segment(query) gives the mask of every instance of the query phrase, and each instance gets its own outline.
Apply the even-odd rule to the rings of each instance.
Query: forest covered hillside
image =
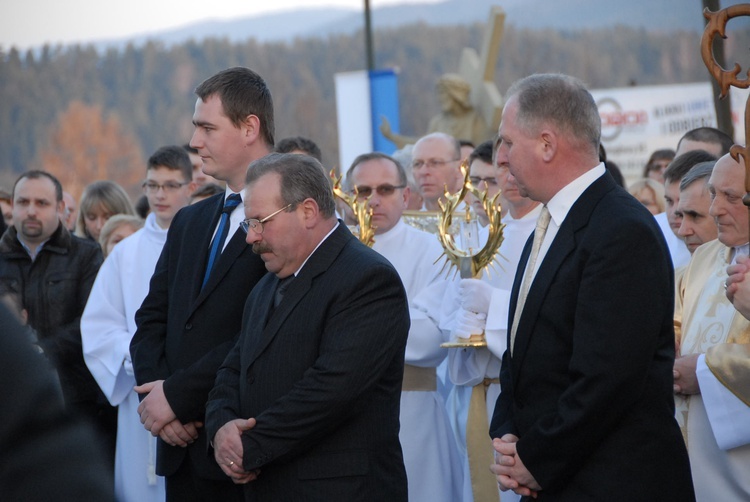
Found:
[[[365,68],[363,34],[358,33],[296,39],[292,42],[232,42],[227,39],[209,39],[172,45],[154,42],[101,52],[93,46],[46,47],[39,51],[0,50],[0,185],[8,185],[22,170],[42,167],[53,159],[75,168],[81,185],[105,175],[132,188],[136,186],[148,155],[161,145],[186,143],[191,137],[195,86],[216,71],[236,64],[251,67],[266,78],[275,100],[277,139],[296,134],[310,137],[321,146],[327,166],[338,166],[334,73]],[[500,51],[495,80],[502,94],[515,79],[537,72],[564,72],[578,77],[594,88],[697,82],[710,78],[699,54],[700,30],[668,32],[625,27],[567,30],[517,28],[509,18]],[[433,89],[439,75],[456,70],[463,47],[480,48],[484,27],[482,23],[440,27],[419,23],[375,31],[376,66],[398,68],[402,133],[420,135],[439,106]],[[746,55],[749,35],[746,29],[726,42],[730,59],[735,54]],[[104,168],[95,165],[94,159],[111,159]]]

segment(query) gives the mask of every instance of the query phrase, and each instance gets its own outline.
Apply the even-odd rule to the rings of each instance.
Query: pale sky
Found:
[[[228,19],[299,8],[330,6],[345,7],[354,9],[364,9],[364,0],[156,0],[3,0],[0,4],[0,47],[7,48],[14,46],[24,49],[45,44],[85,42],[139,35],[176,27],[205,19]],[[406,3],[433,3],[440,0],[370,0],[371,9],[387,5]]]

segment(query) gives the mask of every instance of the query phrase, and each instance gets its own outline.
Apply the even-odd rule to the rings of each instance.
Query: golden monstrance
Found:
[[[468,159],[459,166],[464,179],[460,192],[452,195],[446,190],[444,194],[445,202],[439,200],[440,212],[438,235],[449,270],[455,267],[462,278],[480,278],[482,274],[493,262],[503,240],[503,231],[505,226],[501,221],[501,208],[498,201],[500,193],[490,198],[485,191],[481,191],[470,182]],[[466,209],[456,232],[453,219],[456,214],[456,210],[463,202],[469,192],[481,202],[489,220],[487,241],[479,249],[478,228],[476,216],[470,206]],[[487,343],[483,332],[459,334],[454,341],[442,344],[441,347],[485,347]]]

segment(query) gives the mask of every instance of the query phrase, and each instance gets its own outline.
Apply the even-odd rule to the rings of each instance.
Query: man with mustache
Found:
[[[326,500],[407,501],[407,486],[399,437],[399,407],[409,315],[406,294],[396,271],[387,260],[362,244],[336,219],[330,181],[317,159],[304,155],[274,153],[251,164],[247,177],[244,229],[247,241],[261,257],[269,273],[255,286],[245,305],[241,334],[219,371],[206,408],[206,428],[213,445],[214,458],[226,475],[243,488],[246,501]]]

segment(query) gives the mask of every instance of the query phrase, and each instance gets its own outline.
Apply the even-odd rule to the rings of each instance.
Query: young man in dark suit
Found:
[[[290,154],[273,154],[252,164],[248,172],[246,216],[247,241],[272,273],[261,280],[246,301],[241,335],[219,372],[207,406],[206,427],[214,446],[215,459],[227,475],[244,486],[246,501],[406,501],[407,483],[399,437],[399,410],[405,346],[410,323],[406,294],[397,272],[387,260],[359,242],[335,216],[331,184],[321,165],[312,157]]]
[[[202,500],[242,500],[241,490],[229,481],[206,451],[207,443],[203,426],[206,401],[218,369],[239,333],[244,302],[251,289],[265,273],[262,261],[251,250],[239,225],[243,217],[244,180],[249,163],[269,153],[273,146],[274,121],[271,95],[262,78],[252,70],[237,67],[225,70],[211,77],[198,86],[194,117],[195,130],[191,143],[202,158],[204,172],[227,183],[226,192],[184,208],[175,216],[151,281],[149,293],[136,315],[137,329],[131,343],[131,354],[139,393],[144,395],[138,410],[144,427],[160,439],[157,455],[157,473],[166,477],[167,500],[181,501]]]
[[[563,75],[531,75],[510,87],[499,132],[497,165],[507,165],[522,194],[545,204],[535,232],[528,241],[520,260],[510,300],[508,349],[503,357],[501,373],[502,390],[490,425],[497,462],[492,468],[502,489],[544,500],[694,500],[693,488],[685,445],[675,420],[672,391],[674,282],[670,258],[662,235],[651,214],[614,182],[599,161],[600,120],[594,100],[579,80]]]

